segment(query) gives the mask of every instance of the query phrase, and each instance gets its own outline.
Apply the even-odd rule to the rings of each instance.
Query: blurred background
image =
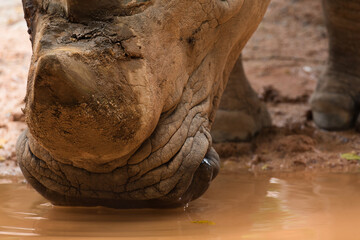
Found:
[[[27,75],[31,54],[31,46],[27,32],[26,24],[23,18],[23,13],[21,0],[1,0],[0,3],[0,88],[0,162],[1,174],[6,174],[13,169],[11,167],[16,158],[14,150],[17,138],[19,134],[25,128],[24,117],[20,109],[24,106],[23,101],[25,94]]]

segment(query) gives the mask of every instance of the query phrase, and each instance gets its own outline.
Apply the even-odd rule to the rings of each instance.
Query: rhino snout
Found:
[[[33,139],[47,149],[55,158],[67,163],[72,162],[75,166],[87,169],[112,161],[124,162],[119,165],[124,165],[128,159],[150,135],[157,123],[156,112],[144,111],[145,106],[141,103],[141,94],[132,87],[126,77],[117,69],[111,65],[106,66],[86,65],[86,59],[81,57],[81,52],[57,50],[40,57],[34,67],[32,74],[32,84],[26,108],[26,119]],[[151,105],[155,106],[157,102],[153,101]]]

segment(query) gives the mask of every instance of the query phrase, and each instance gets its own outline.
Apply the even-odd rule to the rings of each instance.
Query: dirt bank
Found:
[[[340,132],[333,133],[319,130],[314,127],[309,110],[308,99],[315,86],[316,80],[325,66],[327,54],[327,34],[324,25],[321,11],[320,0],[299,0],[295,1],[273,0],[262,24],[244,51],[245,66],[249,78],[262,99],[266,101],[273,119],[274,127],[264,130],[250,143],[235,143],[217,144],[216,148],[224,160],[224,167],[243,168],[258,172],[266,172],[280,170],[285,171],[323,169],[329,169],[339,171],[357,170],[359,166],[358,161],[342,159],[341,154],[351,152],[360,153],[360,135],[354,131]],[[25,127],[24,119],[21,110],[25,93],[27,71],[31,55],[31,51],[21,6],[19,1],[11,0],[1,0],[0,5],[0,32],[3,33],[0,39],[0,175],[18,175],[19,171],[15,163],[15,146],[17,137]]]

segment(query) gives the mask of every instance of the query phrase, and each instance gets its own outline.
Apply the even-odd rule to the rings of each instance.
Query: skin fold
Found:
[[[203,0],[199,1],[181,0],[100,0],[22,0],[33,50],[27,89],[25,113],[28,128],[19,138],[17,145],[18,162],[28,182],[46,198],[56,205],[77,206],[104,206],[120,208],[163,207],[182,206],[204,193],[219,171],[219,158],[212,146],[210,131],[223,92],[233,68],[243,48],[263,17],[269,0]]]
[[[353,128],[359,113],[360,96],[360,0],[322,0],[324,15],[329,37],[329,57],[327,65],[324,72],[317,82],[317,86],[310,100],[314,121],[318,127],[327,130],[341,130]],[[224,93],[212,130],[213,140],[218,142],[229,141],[245,141],[250,139],[264,127],[269,126],[271,123],[268,113],[264,104],[260,102],[250,85],[246,77],[242,67],[242,61],[240,56],[233,71],[230,76],[228,86]]]

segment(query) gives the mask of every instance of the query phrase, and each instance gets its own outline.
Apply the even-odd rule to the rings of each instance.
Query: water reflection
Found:
[[[102,238],[161,239],[358,239],[360,230],[357,226],[360,219],[360,174],[310,174],[270,177],[257,177],[245,172],[233,172],[225,169],[204,197],[192,203],[185,209],[159,210],[117,210],[102,208],[73,208],[55,207],[48,203],[30,188],[23,184],[0,184],[0,235],[25,238],[44,239]]]

